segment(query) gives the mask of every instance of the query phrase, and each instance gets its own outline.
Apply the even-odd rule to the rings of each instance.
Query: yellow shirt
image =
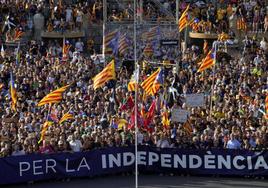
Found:
[[[218,20],[222,20],[224,16],[225,10],[221,9],[220,8],[217,12],[217,18]]]
[[[119,119],[118,124],[118,130],[124,129],[122,128],[128,123],[127,120],[123,119]]]
[[[214,117],[218,119],[226,117],[225,116],[225,114],[221,112],[216,112],[212,115],[214,115]]]
[[[258,76],[261,76],[262,75],[262,71],[257,69],[258,68],[254,68],[252,71],[252,74],[254,74]]]

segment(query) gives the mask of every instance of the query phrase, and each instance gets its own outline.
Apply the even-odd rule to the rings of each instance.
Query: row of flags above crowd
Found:
[[[104,37],[104,46],[105,54],[112,54],[115,56],[121,55],[121,56],[125,54],[131,45],[130,39],[128,38],[126,33],[122,34],[119,30],[115,30],[106,34]],[[144,50],[144,54],[148,56],[152,54],[153,53],[155,49],[154,48],[156,42],[160,40],[160,26],[151,27],[148,31],[143,33],[141,37],[144,41],[148,41]]]

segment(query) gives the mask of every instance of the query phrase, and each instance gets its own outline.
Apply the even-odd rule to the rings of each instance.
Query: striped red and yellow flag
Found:
[[[128,84],[128,91],[135,91],[135,88],[137,84],[138,83],[130,81]]]
[[[144,89],[147,94],[151,94],[152,92],[152,88],[156,79],[158,75],[161,70],[161,68],[158,68],[156,71],[147,78],[141,83],[141,87]]]
[[[129,46],[129,43],[128,45],[126,34],[125,34],[121,36],[120,36],[119,40],[119,44],[118,49],[120,54],[122,55],[128,50]]]
[[[211,49],[205,58],[204,58],[198,70],[198,72],[201,72],[211,67],[215,64],[215,58],[216,60],[215,54],[213,48],[212,51]]]
[[[183,128],[183,129],[186,131],[187,135],[192,135],[193,131],[193,129],[189,120],[188,120],[184,123]]]
[[[139,74],[138,70],[136,70],[134,71],[129,83],[128,84],[128,91],[135,91],[136,85],[138,84],[138,80]]]
[[[115,67],[115,63],[113,59],[104,69],[93,78],[93,84],[94,90],[95,90],[101,87],[110,80],[116,79]]]
[[[38,106],[41,106],[46,104],[59,103],[62,99],[62,93],[71,85],[67,85],[67,86],[62,87],[54,91],[53,91],[44,97],[38,104]]]
[[[73,115],[67,112],[68,113],[65,113],[59,121],[59,124],[61,124],[65,121],[70,120],[68,119],[72,119],[75,117]]]
[[[190,5],[189,4],[182,14],[179,20],[178,26],[179,28],[179,32],[180,32],[185,28],[187,27],[188,23],[188,10]]]
[[[104,49],[105,49],[104,53],[107,54],[112,54],[113,52],[112,48],[109,46],[112,41],[116,36],[118,32],[118,30],[116,30],[111,32],[110,32],[104,35]]]
[[[47,121],[43,124],[42,128],[39,141],[38,140],[38,144],[39,144],[44,140],[46,131],[48,130],[48,127],[52,125],[52,122],[48,121]]]
[[[154,95],[158,92],[160,88],[164,83],[164,73],[162,69],[161,69],[158,74],[155,80],[151,90],[151,94]]]
[[[160,35],[160,31],[159,26],[155,26],[155,27],[150,28],[148,32],[145,33],[146,39],[147,40],[152,40],[156,38],[156,37]]]
[[[114,31],[113,31],[109,33],[107,33],[104,37],[104,42],[106,47],[109,45],[112,40],[116,35],[118,31],[116,30]]]
[[[238,18],[237,21],[237,30],[241,30],[246,31],[247,29],[247,24],[246,20],[242,17],[240,18]]]

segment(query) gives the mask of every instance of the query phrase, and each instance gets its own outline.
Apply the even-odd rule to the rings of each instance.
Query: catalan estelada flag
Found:
[[[12,103],[11,101],[12,105],[11,105],[13,110],[16,111],[17,97],[17,92],[14,86],[14,81],[12,72],[10,72],[10,92]]]
[[[188,135],[192,135],[193,131],[193,129],[189,120],[188,120],[184,123],[183,128],[187,134]]]
[[[199,66],[198,72],[201,72],[211,67],[215,64],[216,60],[216,55],[214,49],[210,50],[206,57],[205,57],[201,63],[200,68]]]
[[[43,124],[42,128],[39,141],[38,140],[38,144],[39,144],[44,140],[46,131],[49,129],[47,128],[53,124],[53,123],[49,121],[47,121]]]
[[[66,113],[65,113],[59,121],[59,124],[61,124],[65,121],[70,120],[68,119],[73,119],[74,118],[73,115],[68,112]]]
[[[38,104],[38,106],[41,106],[46,104],[59,103],[62,99],[62,93],[71,85],[66,85],[68,86],[65,86],[53,91],[44,97]]]
[[[114,40],[116,36],[117,38],[118,31],[116,30],[111,32],[110,32],[104,35],[104,45],[105,53],[110,54],[113,52],[113,49],[111,49],[110,44],[113,40],[113,38]]]
[[[128,84],[128,91],[135,91],[135,88],[138,83],[139,73],[138,69],[134,71],[129,83]]]
[[[122,55],[128,50],[129,46],[127,39],[126,34],[122,35],[121,35],[119,39],[118,50],[120,55],[121,54]]]
[[[150,40],[150,41],[155,39],[159,37],[160,35],[160,30],[159,26],[155,26],[155,27],[150,28],[148,32],[145,33],[146,40]]]
[[[156,79],[158,75],[161,70],[161,68],[158,68],[157,71],[156,71],[147,78],[141,83],[141,86],[147,94],[152,94],[152,89]]]
[[[115,67],[115,63],[113,59],[104,69],[93,78],[93,84],[94,90],[95,90],[101,87],[106,83],[111,80],[116,79]]]
[[[184,28],[186,28],[188,24],[188,10],[190,5],[189,4],[182,14],[179,20],[178,26],[179,30],[180,33]]]
[[[188,25],[191,27],[194,32],[198,32],[199,28],[199,22],[200,22],[198,18],[193,18],[189,23]]]
[[[164,78],[163,69],[161,69],[158,74],[153,84],[151,93],[152,95],[156,94],[159,90],[162,84],[163,86],[164,82]]]

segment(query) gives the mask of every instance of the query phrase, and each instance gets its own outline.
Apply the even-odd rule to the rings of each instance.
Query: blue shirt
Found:
[[[240,149],[241,144],[240,143],[238,140],[234,139],[235,140],[229,140],[227,143],[227,148],[230,149]]]

